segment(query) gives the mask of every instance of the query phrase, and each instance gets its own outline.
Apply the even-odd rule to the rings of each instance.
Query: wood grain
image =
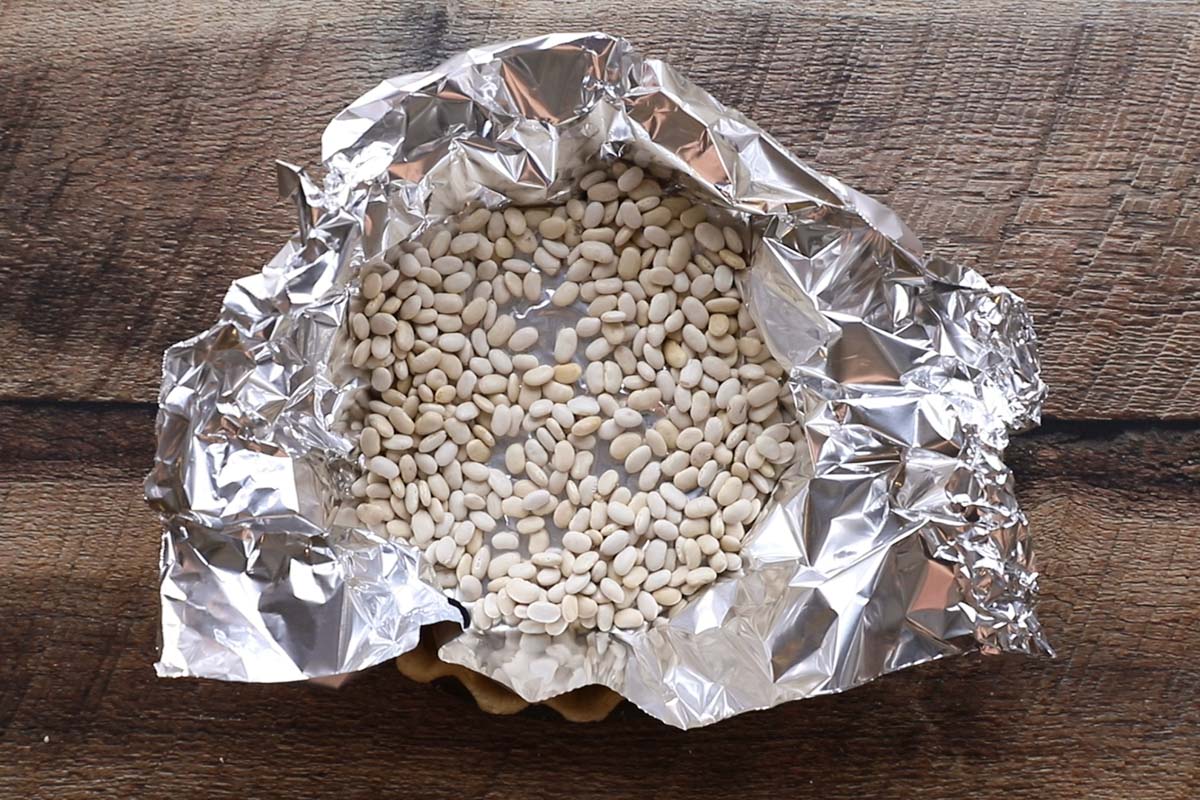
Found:
[[[0,790],[0,798],[72,798],[293,796],[511,798],[671,796],[773,798],[796,795],[826,798],[896,797],[1192,800],[1200,789],[1199,614],[1192,566],[1200,559],[1200,430],[1193,426],[1061,425],[1017,440],[1009,453],[1036,536],[1044,573],[1042,615],[1060,653],[1056,661],[964,657],[892,675],[844,695],[796,703],[685,734],[665,727],[625,704],[603,723],[572,726],[545,709],[495,718],[478,711],[461,690],[414,685],[383,665],[336,691],[304,686],[240,685],[154,678],[157,522],[142,502],[140,482],[152,454],[152,412],[137,406],[0,404]]]
[[[749,114],[806,159],[892,204],[933,248],[976,267],[1028,297],[1042,338],[1051,416],[1075,419],[1126,417],[1195,418],[1200,402],[1200,180],[1200,64],[1195,3],[1014,3],[984,7],[962,0],[926,7],[909,2],[855,10],[842,3],[661,2],[652,4],[533,0],[411,2],[392,8],[278,0],[254,4],[146,3],[63,7],[9,0],[0,10],[0,335],[21,346],[0,349],[0,398],[147,401],[156,395],[161,350],[211,323],[227,283],[260,267],[293,228],[289,210],[274,199],[271,159],[314,161],[323,124],[342,106],[384,76],[426,68],[465,46],[557,29],[605,28],[674,63],[723,100]]]
[[[861,8],[839,3],[540,0],[418,0],[387,7],[273,0],[250,4],[123,0],[103,5],[0,1],[0,375],[0,798],[450,797],[479,798],[745,797],[1192,800],[1200,795],[1200,609],[1192,566],[1200,560],[1200,220],[1200,7],[1190,2],[899,2]],[[292,231],[291,211],[275,199],[271,160],[315,161],[324,122],[381,77],[427,68],[467,46],[562,29],[622,33],[764,125],[803,158],[893,205],[928,244],[1026,295],[1037,319],[1054,417],[1065,419],[1015,441],[1008,457],[1034,530],[1043,573],[1042,617],[1061,656],[1056,661],[965,657],[902,672],[841,696],[793,704],[682,734],[623,704],[606,722],[572,726],[544,708],[504,718],[482,714],[459,687],[415,685],[384,664],[340,689],[155,679],[157,523],[140,496],[153,451],[153,408],[162,349],[212,323],[227,283],[258,268]]]

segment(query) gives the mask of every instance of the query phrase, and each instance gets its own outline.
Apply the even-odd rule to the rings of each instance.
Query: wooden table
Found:
[[[59,4],[0,2],[0,793],[0,798],[377,797],[529,798],[653,796],[867,798],[1193,798],[1200,794],[1200,523],[1200,180],[1200,16],[1194,3],[1052,2],[895,4],[854,11],[845,3],[545,1],[374,4]],[[152,428],[162,349],[210,324],[229,281],[258,269],[292,230],[292,211],[275,199],[271,159],[314,162],[323,125],[338,109],[382,77],[429,67],[462,47],[550,30],[592,28],[624,34],[760,122],[804,158],[894,206],[932,248],[971,265],[1026,296],[1036,317],[1051,394],[1043,429],[1015,441],[1010,453],[1044,566],[1042,617],[1061,655],[1056,661],[966,657],[896,674],[845,695],[797,703],[684,735],[624,705],[604,724],[568,725],[543,708],[512,718],[487,717],[461,694],[409,683],[384,665],[337,692],[302,685],[253,686],[154,678],[158,523],[140,496],[154,446]]]

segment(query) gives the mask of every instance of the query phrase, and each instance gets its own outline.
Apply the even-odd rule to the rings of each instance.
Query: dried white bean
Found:
[[[780,399],[782,370],[770,358],[732,276],[747,263],[744,232],[717,222],[721,213],[681,197],[664,197],[660,178],[632,165],[591,171],[564,205],[499,211],[477,208],[427,233],[418,245],[401,245],[387,266],[367,270],[349,327],[357,343],[350,358],[369,378],[369,387],[350,411],[365,474],[352,487],[358,519],[418,546],[446,589],[456,588],[480,629],[506,623],[528,633],[637,628],[681,609],[691,594],[741,564],[741,540],[777,476],[797,453]],[[522,308],[545,298],[555,310],[551,353],[532,354],[542,335]],[[592,474],[604,451],[623,468]],[[498,454],[504,469],[488,468]]]

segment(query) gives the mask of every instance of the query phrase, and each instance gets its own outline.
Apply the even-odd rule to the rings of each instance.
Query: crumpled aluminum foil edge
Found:
[[[607,685],[668,724],[688,728],[798,698],[845,690],[890,671],[969,650],[1051,653],[1033,609],[1037,577],[1027,527],[1002,458],[1009,433],[1037,425],[1044,395],[1031,320],[1020,298],[975,273],[929,256],[892,210],[795,160],[777,141],[660,62],[639,56],[624,40],[597,34],[557,34],[469,51],[430,71],[385,81],[334,118],[323,139],[326,180],[320,187],[295,167],[280,163],[280,191],[297,202],[301,230],[260,273],[233,283],[215,327],[166,351],[158,422],[159,446],[145,495],[165,519],[161,565],[162,649],[158,673],[257,681],[295,680],[352,672],[411,649],[422,625],[463,616],[439,591],[415,549],[335,522],[336,505],[354,475],[350,441],[336,429],[344,404],[362,380],[349,371],[343,328],[358,267],[470,203],[537,203],[561,195],[596,157],[635,156],[676,170],[685,188],[744,217],[759,241],[742,289],[774,356],[786,367],[809,452],[784,477],[745,547],[743,573],[712,586],[666,627],[636,634],[546,638],[469,630],[441,647],[440,656],[492,676],[534,702],[592,682]]]

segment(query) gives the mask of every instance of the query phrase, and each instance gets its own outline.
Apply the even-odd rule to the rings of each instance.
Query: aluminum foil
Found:
[[[280,189],[298,203],[300,230],[259,274],[234,282],[213,328],[166,351],[158,424],[158,452],[145,494],[164,519],[161,566],[162,648],[158,674],[254,681],[311,679],[353,672],[411,649],[423,624],[465,618],[440,591],[413,547],[340,523],[338,505],[355,473],[351,441],[337,423],[360,378],[347,368],[347,313],[361,266],[471,204],[541,203],[563,197],[595,160],[628,156],[673,169],[685,190],[746,220],[756,240],[742,290],[773,354],[786,369],[808,448],[786,472],[743,549],[744,569],[707,589],[668,625],[642,632],[547,637],[468,629],[442,646],[440,656],[490,675],[534,702],[592,682],[607,685],[666,723],[687,728],[794,699],[844,690],[891,671],[964,651],[1050,653],[1033,609],[1037,576],[1024,518],[1002,457],[1010,433],[1037,425],[1044,395],[1031,322],[1020,298],[971,272],[932,257],[890,209],[800,162],[763,131],[661,62],[641,56],[623,39],[595,34],[558,34],[469,51],[430,71],[385,81],[339,114],[323,134],[324,181],[281,163]]]

